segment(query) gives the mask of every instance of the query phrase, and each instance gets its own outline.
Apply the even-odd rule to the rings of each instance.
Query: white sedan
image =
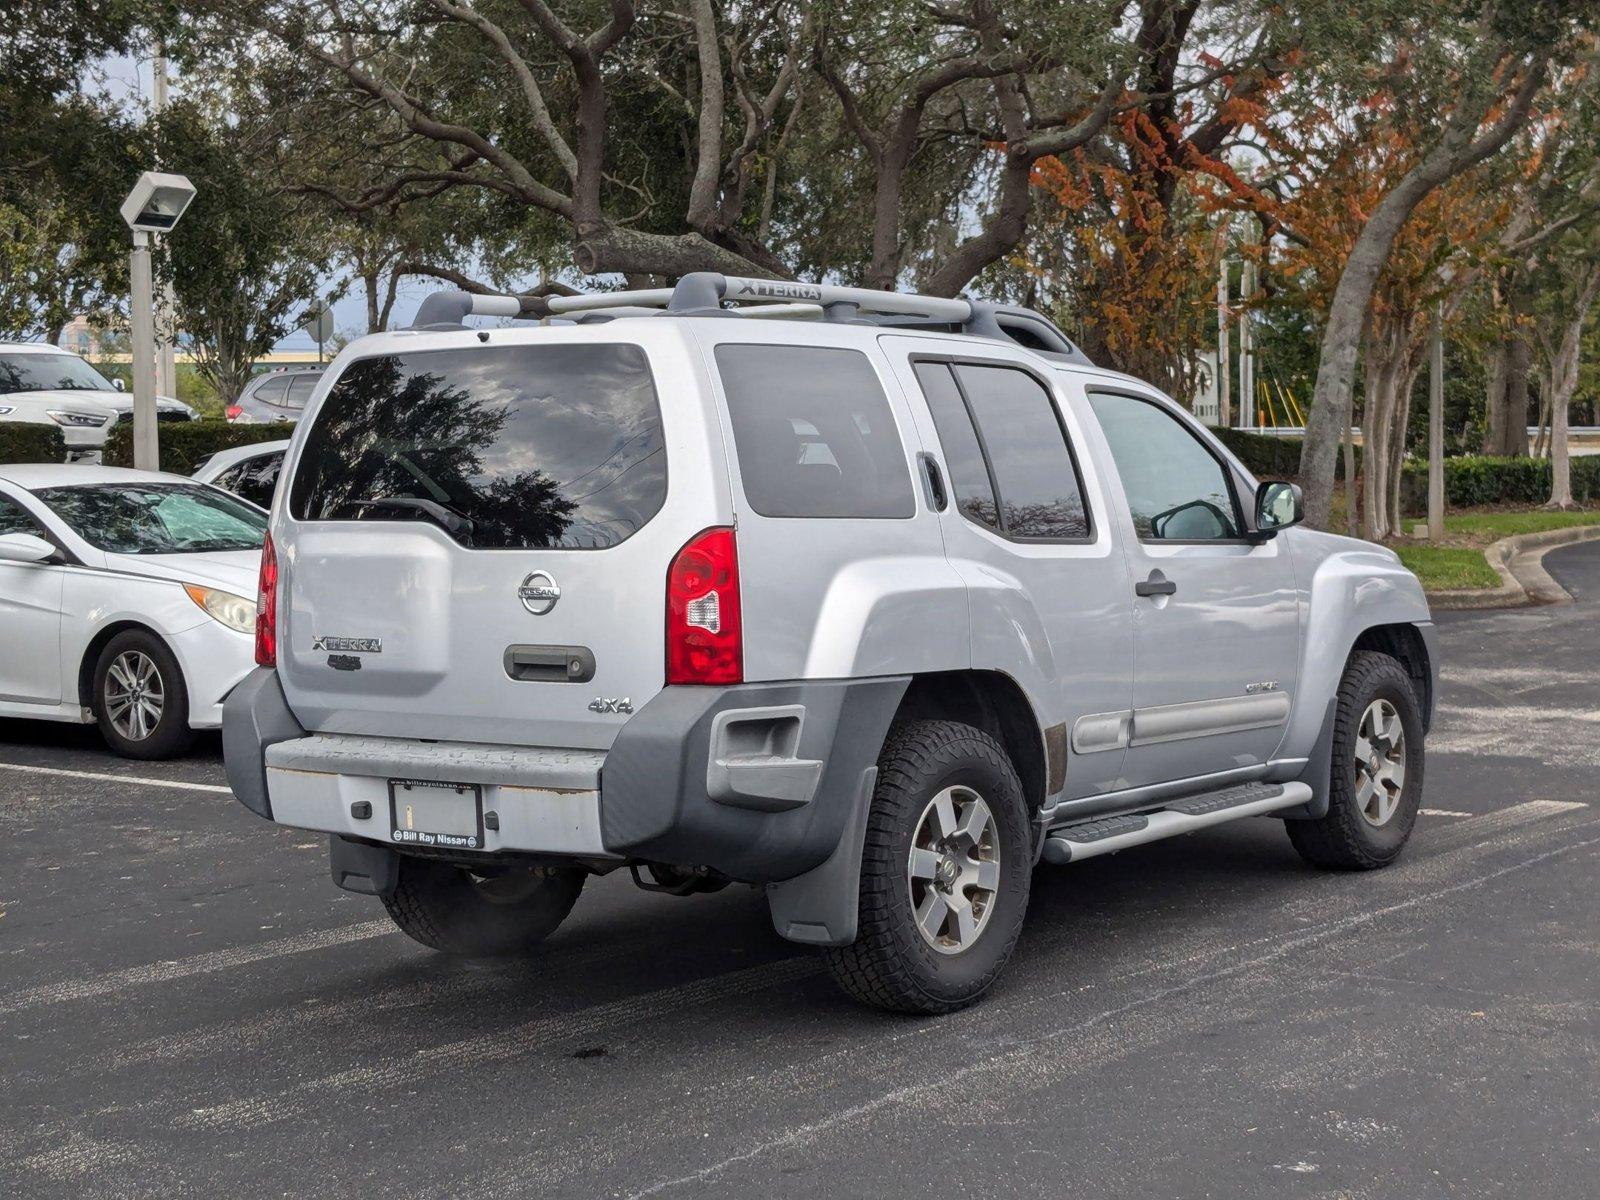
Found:
[[[179,755],[191,745],[195,730],[219,727],[223,699],[254,665],[255,597],[266,513],[220,490],[169,474],[77,465],[0,465],[0,715],[97,724],[111,748],[128,757],[154,759]]]

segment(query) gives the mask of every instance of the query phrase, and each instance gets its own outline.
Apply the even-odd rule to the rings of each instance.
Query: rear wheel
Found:
[[[1420,808],[1424,761],[1421,713],[1412,681],[1401,662],[1383,653],[1362,651],[1352,656],[1340,686],[1334,727],[1328,813],[1320,819],[1285,821],[1292,844],[1307,862],[1327,869],[1364,870],[1386,866],[1398,857],[1409,838]]]
[[[988,989],[1009,960],[1025,915],[1032,866],[1028,815],[1021,786],[1005,751],[985,732],[949,721],[919,721],[894,727],[882,752],[864,847],[857,942],[828,952],[829,969],[840,986],[856,1000],[890,1010],[924,1013],[946,1013],[974,1002]]]
[[[128,630],[113,637],[101,651],[93,676],[92,709],[103,736],[112,750],[125,757],[149,760],[171,758],[186,752],[196,738],[188,723],[188,697],[182,674],[175,657],[159,638],[144,630]]]
[[[579,868],[518,868],[479,873],[453,864],[401,855],[396,890],[383,900],[389,914],[400,930],[427,947],[462,957],[490,957],[523,953],[538,945],[560,925],[576,902],[588,874]]]

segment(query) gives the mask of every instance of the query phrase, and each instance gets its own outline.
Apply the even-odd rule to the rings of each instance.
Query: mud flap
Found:
[[[336,834],[330,836],[330,863],[333,882],[343,890],[366,895],[389,896],[395,891],[398,879],[398,854],[388,847],[357,841]]]
[[[837,947],[849,945],[855,940],[858,926],[860,877],[865,836],[878,769],[874,765],[863,772],[854,809],[835,850],[823,864],[795,878],[766,886],[775,931],[789,941],[811,945]]]

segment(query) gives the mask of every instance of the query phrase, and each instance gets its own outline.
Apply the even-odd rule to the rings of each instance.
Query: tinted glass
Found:
[[[1079,479],[1050,392],[1029,373],[1017,369],[958,364],[953,369],[967,400],[995,480],[1001,507],[1001,527],[1008,536],[1027,539],[1079,539],[1089,537],[1090,529]]]
[[[283,459],[282,451],[248,460],[224,471],[211,481],[213,485],[233,493],[264,509],[270,509]]]
[[[112,391],[114,386],[85,361],[72,355],[48,353],[0,354],[0,394],[48,390],[73,390]]]
[[[17,504],[4,496],[0,496],[0,535],[19,533],[39,535],[41,532],[34,520]]]
[[[463,545],[478,548],[600,548],[622,542],[659,511],[666,493],[667,468],[656,392],[644,352],[629,345],[523,346],[423,352],[358,360],[345,370],[319,409],[293,479],[289,509],[297,519],[432,521]]]
[[[285,402],[287,407],[303,408],[309,399],[319,379],[318,375],[307,373],[290,376]]]
[[[1241,536],[1234,498],[1222,465],[1179,420],[1153,403],[1119,395],[1090,393],[1090,401],[1110,447],[1127,497],[1136,530],[1141,539],[1191,541],[1234,539]]]
[[[288,380],[282,376],[278,376],[265,381],[256,389],[251,398],[260,401],[270,403],[282,403]]]
[[[178,484],[106,484],[42,489],[35,494],[87,542],[108,553],[147,554],[259,549],[264,539],[266,515],[211,488]]]
[[[768,517],[908,518],[915,513],[914,499],[903,447],[886,398],[867,357],[859,351],[811,347],[720,345],[715,354],[726,395],[746,497],[756,512]]]
[[[956,507],[963,516],[992,529],[998,529],[998,516],[993,487],[970,416],[948,364],[924,362],[914,366],[936,426]]]

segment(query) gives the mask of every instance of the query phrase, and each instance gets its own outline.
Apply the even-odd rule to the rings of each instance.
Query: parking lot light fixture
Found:
[[[121,216],[132,231],[133,244],[130,263],[130,319],[133,359],[134,427],[134,466],[139,469],[158,470],[159,460],[155,390],[155,353],[153,279],[148,235],[171,230],[181,218],[195,195],[195,187],[182,175],[146,171],[139,178],[119,209]]]

